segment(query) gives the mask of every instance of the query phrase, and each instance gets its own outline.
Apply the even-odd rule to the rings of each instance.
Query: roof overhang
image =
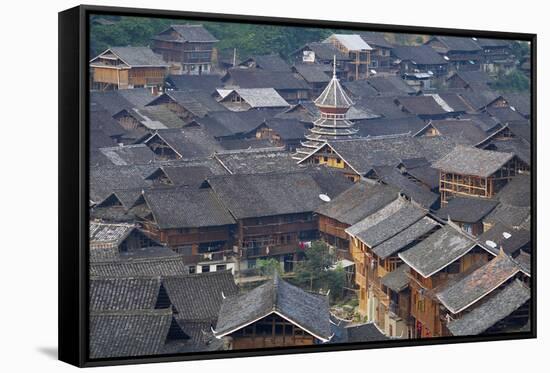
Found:
[[[212,330],[214,335],[218,340],[222,338],[254,323],[272,314],[275,314],[303,330],[317,339],[325,343],[331,341],[332,335],[328,337],[322,337],[315,333],[307,329],[307,328],[283,314],[275,309],[272,310],[246,323],[237,326],[227,331],[221,333],[217,333],[214,329]]]

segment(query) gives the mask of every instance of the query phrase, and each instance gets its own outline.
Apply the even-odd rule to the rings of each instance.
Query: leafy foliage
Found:
[[[332,299],[340,299],[343,295],[343,290],[345,283],[345,270],[340,266],[332,268],[336,258],[329,248],[327,244],[321,241],[314,241],[311,246],[305,250],[305,260],[297,264],[295,281],[298,285],[311,291],[330,290],[330,295]]]
[[[308,42],[324,39],[334,31],[326,29],[298,27],[291,27],[221,22],[199,22],[220,41],[216,45],[222,56],[231,56],[235,47],[238,57],[242,59],[255,54],[262,54],[279,53],[284,57]],[[109,17],[101,16],[100,18],[110,20],[113,24],[99,24],[92,22],[90,34],[90,50],[91,56],[95,56],[111,46],[146,46],[150,44],[151,37],[167,28],[170,24],[179,23],[200,23],[192,21],[185,22],[177,20],[143,17]]]
[[[281,272],[281,266],[278,260],[274,259],[275,258],[272,258],[268,259],[259,259],[257,262],[257,267],[260,272],[263,276],[273,277],[276,273],[280,274]]]
[[[517,59],[521,61],[523,58],[527,57],[530,53],[530,44],[524,41],[514,41],[511,43],[511,47],[512,53]]]
[[[530,81],[528,77],[523,73],[517,70],[512,70],[511,72],[505,73],[499,75],[493,85],[494,89],[501,92],[517,92],[526,91],[530,89]]]

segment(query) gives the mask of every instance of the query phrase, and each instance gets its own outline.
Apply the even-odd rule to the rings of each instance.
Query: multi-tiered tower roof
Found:
[[[310,155],[313,151],[326,142],[330,140],[336,140],[354,138],[357,132],[352,122],[346,119],[346,115],[353,102],[344,91],[336,75],[336,64],[334,60],[333,76],[330,82],[324,90],[314,102],[320,112],[320,116],[313,122],[313,126],[306,136],[306,140],[301,143],[302,147],[298,148],[296,152],[293,156],[294,159],[301,160]]]

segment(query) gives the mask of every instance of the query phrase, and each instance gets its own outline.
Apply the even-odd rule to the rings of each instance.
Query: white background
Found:
[[[0,166],[0,233],[1,314],[0,319],[0,369],[5,372],[29,371],[33,372],[68,371],[76,369],[56,360],[57,340],[57,12],[78,4],[73,1],[32,2],[23,0],[9,0],[2,3],[0,77]],[[534,372],[548,369],[550,346],[548,342],[548,274],[544,272],[549,261],[546,234],[550,227],[545,219],[548,206],[549,173],[545,161],[549,161],[547,119],[549,73],[545,70],[550,61],[550,30],[547,3],[521,0],[507,1],[452,1],[362,0],[331,1],[266,0],[130,1],[95,1],[95,4],[150,8],[365,22],[539,33],[538,101],[539,105],[538,135],[539,221],[538,292],[539,338],[535,340],[498,342],[298,355],[105,368],[116,372],[173,371],[190,370],[203,372],[224,371],[259,372],[330,371],[437,371],[446,373],[471,371],[512,372]]]

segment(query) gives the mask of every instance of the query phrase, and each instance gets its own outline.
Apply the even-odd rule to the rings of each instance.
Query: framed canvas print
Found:
[[[511,33],[119,8],[81,6],[59,13],[59,212],[59,359],[80,366],[220,358],[528,338],[536,337],[535,153],[536,149],[536,35]]]

